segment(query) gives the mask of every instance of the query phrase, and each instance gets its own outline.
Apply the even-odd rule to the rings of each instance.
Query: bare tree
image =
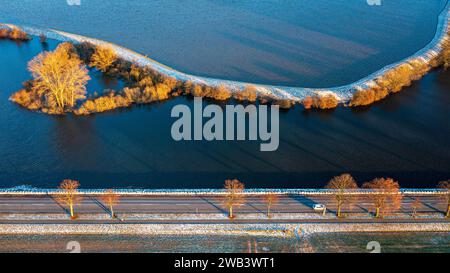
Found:
[[[50,52],[43,52],[29,62],[28,67],[34,79],[32,85],[32,90],[41,97],[43,97],[50,108],[57,109],[63,113],[66,107],[74,107],[77,100],[85,98],[87,81],[89,80],[88,71],[79,58],[74,49],[72,44],[68,43],[63,43],[57,47],[56,51]]]
[[[265,195],[264,196],[265,201],[267,205],[267,217],[270,218],[271,218],[271,208],[274,204],[278,203],[279,199],[278,195],[275,193],[270,192]]]
[[[244,199],[243,192],[245,187],[243,183],[236,179],[232,179],[234,180],[226,180],[224,185],[226,192],[225,200],[224,203],[225,207],[229,210],[229,218],[232,219],[234,218],[233,209],[236,206],[240,206],[244,203]]]
[[[96,46],[95,51],[91,58],[90,66],[96,67],[98,69],[103,72],[106,72],[109,67],[117,60],[117,55],[115,51],[111,47],[105,46]]]
[[[403,88],[401,87],[407,86],[411,83],[412,67],[408,64],[403,64],[386,72],[384,76],[379,79],[379,84],[380,84],[385,87],[390,91],[395,93],[399,91]]]
[[[325,188],[334,190],[334,197],[337,203],[337,217],[342,217],[342,208],[345,204],[349,204],[354,198],[354,194],[353,196],[349,194],[349,190],[359,189],[358,188],[357,184],[353,177],[349,174],[342,174],[331,179]]]
[[[444,195],[447,205],[446,216],[448,219],[450,216],[450,180],[446,180],[448,181],[443,181],[438,184],[438,188],[446,190],[446,194],[445,192]]]
[[[421,204],[421,202],[419,198],[415,198],[413,203],[412,204],[412,210],[413,208],[412,217],[415,218],[416,218],[417,214],[417,211]]]
[[[115,218],[116,217],[114,211],[114,205],[117,205],[120,197],[118,193],[117,193],[111,189],[109,189],[102,195],[101,196],[101,200],[109,207],[111,215],[111,218]]]
[[[399,184],[391,178],[377,178],[369,182],[363,183],[363,188],[373,190],[373,192],[368,195],[372,202],[375,210],[375,217],[378,218],[382,217],[384,215],[397,211],[401,206],[402,196],[399,190],[400,188]]]
[[[70,213],[71,219],[75,219],[76,218],[74,212],[74,206],[80,202],[82,198],[78,191],[80,184],[78,181],[68,179],[64,179],[60,184],[58,188],[60,189],[61,193],[55,196],[57,200],[58,201],[69,206]]]

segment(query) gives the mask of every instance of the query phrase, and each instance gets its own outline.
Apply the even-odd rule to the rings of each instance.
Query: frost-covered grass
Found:
[[[118,194],[124,196],[148,196],[178,196],[213,195],[219,196],[227,194],[226,190],[222,189],[118,189],[113,190]],[[275,193],[281,195],[331,195],[335,193],[335,190],[329,189],[302,189],[244,189],[243,194],[250,196],[256,196]],[[0,195],[10,195],[14,196],[29,195],[49,195],[61,193],[58,189],[51,189],[37,188],[23,185],[10,188],[0,188]],[[436,189],[432,188],[428,189],[400,189],[400,192],[405,195],[441,195],[446,192],[444,189]],[[78,194],[87,195],[101,195],[105,193],[107,189],[80,189]],[[349,190],[347,193],[356,195],[373,193],[373,190],[365,189],[359,189],[353,191]]]
[[[342,232],[450,232],[450,224],[446,223],[330,223],[268,224],[193,224],[129,224],[125,223],[117,224],[80,224],[0,224],[0,234],[97,234],[162,235],[248,235],[257,236],[296,237],[301,238],[310,234],[319,233]]]

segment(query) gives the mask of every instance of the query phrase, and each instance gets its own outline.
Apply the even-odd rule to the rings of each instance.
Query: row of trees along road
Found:
[[[63,180],[59,186],[60,194],[55,195],[55,199],[60,203],[65,204],[69,209],[71,219],[75,219],[77,218],[74,212],[74,207],[81,202],[83,196],[78,192],[78,187],[79,189],[80,183],[74,180],[67,179]],[[100,198],[104,204],[108,207],[110,212],[111,218],[116,218],[116,214],[114,212],[114,206],[118,204],[120,196],[116,192],[111,189],[105,191],[105,193],[100,196]]]
[[[346,206],[350,211],[354,204],[362,200],[366,200],[371,203],[375,218],[379,218],[399,210],[401,206],[403,196],[400,190],[399,183],[390,178],[376,178],[362,185],[362,189],[369,190],[364,192],[360,191],[356,181],[350,174],[342,174],[331,179],[325,188],[331,190],[331,193],[336,203],[336,216],[340,218],[345,216],[342,212]],[[228,211],[228,217],[231,219],[235,218],[234,208],[244,205],[246,201],[245,185],[237,179],[226,180],[224,185],[225,193],[222,204]],[[59,193],[55,195],[55,199],[61,204],[66,205],[69,209],[71,219],[77,219],[73,209],[82,199],[83,195],[78,192],[80,184],[78,181],[67,179],[62,181],[59,187]],[[107,206],[113,219],[116,218],[113,207],[119,203],[120,196],[116,191],[109,189],[99,196],[101,201]],[[273,206],[279,202],[279,194],[272,192],[261,195],[265,202],[267,211],[267,217],[272,218],[271,210]],[[439,182],[438,187],[444,190],[442,194],[448,207],[445,213],[446,217],[450,217],[450,180]],[[412,205],[414,219],[421,203],[419,198],[416,197]]]

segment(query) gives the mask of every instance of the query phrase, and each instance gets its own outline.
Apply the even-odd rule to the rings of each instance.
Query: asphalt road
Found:
[[[223,205],[223,199],[219,197],[201,196],[170,197],[166,196],[128,196],[120,199],[119,203],[114,208],[117,215],[134,213],[139,214],[190,214],[227,213]],[[12,197],[1,196],[0,201],[0,215],[11,214],[67,214],[67,208],[50,196],[20,197],[16,196]],[[325,204],[329,212],[334,212],[336,208],[336,203],[332,196],[303,196],[295,195],[289,196],[281,195],[277,203],[273,205],[271,210],[274,214],[279,213],[315,213],[312,208],[314,204]],[[245,219],[245,214],[266,214],[267,204],[263,197],[247,197],[243,205],[235,208],[234,210],[239,219],[232,220],[234,223],[257,222],[275,222],[279,223],[292,222],[312,222],[316,221],[339,222],[367,222],[367,220],[350,219],[344,220],[321,220],[320,213],[317,213],[317,219],[307,220],[301,220]],[[415,199],[419,198],[420,204],[416,212],[420,214],[429,213],[443,213],[447,207],[445,201],[435,196],[404,196],[401,208],[397,213],[406,214],[412,214]],[[109,211],[99,198],[93,197],[85,197],[75,208],[77,214],[109,214]],[[343,213],[366,213],[373,210],[370,198],[361,198],[350,208],[346,207]],[[124,223],[219,223],[225,220],[158,220],[128,221]],[[34,220],[18,219],[13,221],[9,220],[4,220],[0,219],[0,223],[23,223],[28,222],[51,223],[51,220]],[[104,220],[76,220],[80,223],[97,223]],[[406,221],[440,221],[436,219],[411,220]],[[394,220],[397,222],[406,220]],[[386,219],[385,221],[394,221]]]

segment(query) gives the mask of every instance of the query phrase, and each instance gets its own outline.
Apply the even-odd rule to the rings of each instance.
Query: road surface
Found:
[[[248,222],[253,223],[278,222],[276,223],[294,222],[325,221],[329,222],[345,220],[332,220],[321,217],[321,213],[316,213],[312,208],[314,204],[326,204],[329,213],[334,213],[336,209],[336,202],[332,196],[318,196],[280,195],[278,201],[271,208],[273,215],[272,219],[268,219],[264,216],[267,210],[267,204],[264,198],[254,196],[246,198],[242,206],[236,207],[234,211],[238,218],[232,221],[238,223]],[[136,214],[149,215],[153,214],[166,215],[185,214],[183,215],[208,214],[227,214],[222,197],[200,196],[129,196],[122,197],[114,209],[119,218],[123,215]],[[16,218],[7,220],[4,216],[13,215],[34,215],[59,214],[64,215],[68,214],[67,207],[56,200],[51,196],[10,196],[12,197],[2,196],[0,200],[0,223],[10,223],[14,221],[18,223],[35,222],[44,223],[52,220],[33,220],[32,217]],[[404,196],[400,210],[396,213],[406,219],[413,213],[416,199],[420,200],[417,210],[418,215],[438,215],[443,214],[446,208],[446,202],[437,196]],[[77,215],[98,215],[107,217],[110,212],[106,205],[98,197],[85,197],[75,208]],[[361,197],[351,208],[345,207],[343,211],[349,215],[345,221],[360,222],[371,220],[351,219],[351,214],[367,214],[373,211],[370,199]],[[140,223],[144,222],[153,223],[217,223],[227,221],[226,216],[224,219],[162,220],[155,219],[149,220],[126,220],[127,223],[133,222]],[[280,213],[308,214],[314,219],[276,219]],[[91,223],[104,222],[109,220],[86,219],[80,216],[80,220],[70,222]],[[436,217],[435,219],[385,220],[383,221],[427,221],[447,221]],[[245,219],[247,214],[260,215],[259,219]]]

